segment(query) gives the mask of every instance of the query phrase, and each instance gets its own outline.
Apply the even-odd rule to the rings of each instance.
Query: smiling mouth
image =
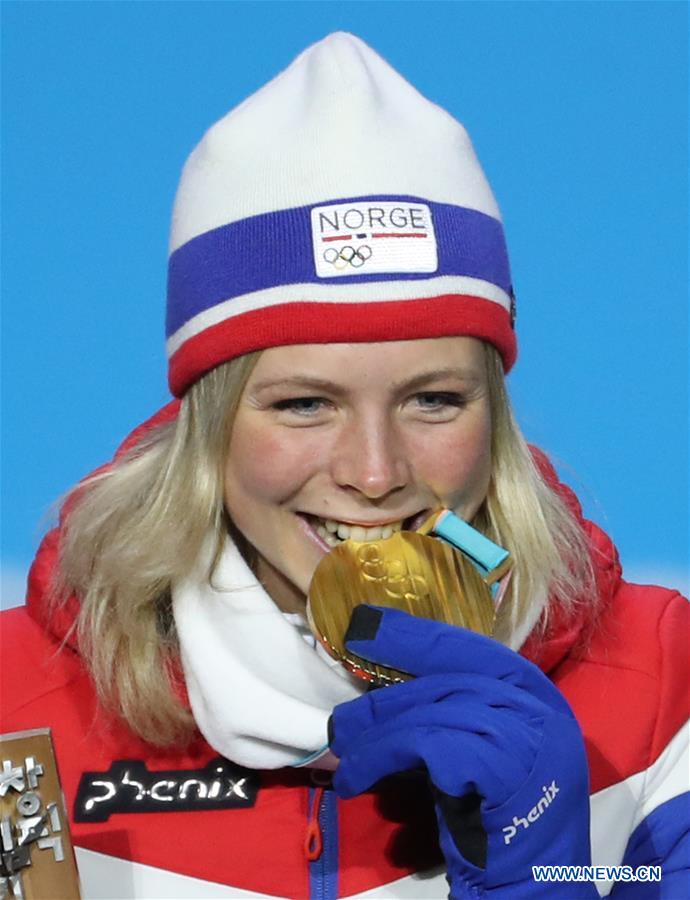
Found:
[[[402,530],[415,530],[428,517],[429,509],[408,517],[384,524],[368,526],[321,518],[315,515],[303,514],[309,524],[322,540],[331,548],[336,546],[348,539],[361,542],[385,539]]]

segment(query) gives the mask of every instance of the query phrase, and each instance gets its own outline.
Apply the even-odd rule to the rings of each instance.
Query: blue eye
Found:
[[[423,392],[415,395],[415,400],[420,408],[426,412],[430,412],[443,411],[449,407],[460,408],[464,406],[466,402],[463,396],[454,392]]]
[[[291,398],[279,401],[273,404],[273,408],[279,411],[287,411],[302,416],[312,416],[322,411],[327,402],[324,398],[314,397],[300,397],[298,398]]]

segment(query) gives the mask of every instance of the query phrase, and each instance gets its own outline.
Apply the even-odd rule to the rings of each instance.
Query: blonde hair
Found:
[[[133,731],[151,743],[163,746],[187,742],[194,735],[194,722],[182,698],[179,650],[171,608],[171,585],[191,572],[209,529],[217,534],[217,557],[228,529],[252,565],[251,549],[231,524],[223,506],[223,471],[231,430],[240,396],[259,354],[248,354],[213,369],[192,386],[182,400],[177,420],[158,426],[104,472],[81,483],[67,496],[68,510],[62,529],[54,599],[57,604],[76,593],[81,603],[76,628],[80,650],[92,674],[101,704],[123,718]],[[586,535],[555,492],[545,483],[513,418],[505,387],[500,356],[492,346],[485,345],[492,424],[492,474],[487,496],[473,524],[512,553],[516,562],[513,578],[498,616],[496,637],[509,645],[518,646],[546,609],[548,600],[570,607],[580,597],[596,598]]]
[[[498,544],[510,550],[514,564],[511,581],[496,622],[495,637],[516,650],[538,622],[544,632],[550,607],[557,605],[572,614],[578,604],[587,603],[592,607],[596,606],[598,597],[588,536],[559,494],[547,484],[515,420],[506,388],[501,357],[491,345],[484,344],[492,425],[492,468],[487,497],[471,523]]]

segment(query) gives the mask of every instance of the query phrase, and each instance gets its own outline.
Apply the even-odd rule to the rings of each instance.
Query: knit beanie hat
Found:
[[[184,166],[174,208],[169,261],[167,328],[170,388],[178,397],[207,370],[244,353],[279,345],[344,342],[371,342],[467,335],[492,343],[501,354],[506,372],[515,361],[514,301],[504,235],[498,208],[463,125],[424,97],[356,36],[337,32],[307,49],[283,72],[211,127]]]

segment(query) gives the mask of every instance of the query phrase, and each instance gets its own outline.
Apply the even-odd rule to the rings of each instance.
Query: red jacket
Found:
[[[146,744],[99,709],[91,681],[75,647],[60,644],[73,620],[73,608],[47,619],[44,602],[55,560],[57,531],[44,539],[30,574],[27,606],[2,613],[2,732],[51,726],[86,897],[269,896],[296,898],[319,896],[444,897],[448,893],[444,878],[408,878],[441,864],[433,809],[423,785],[407,779],[348,801],[337,801],[329,789],[320,790],[319,774],[296,768],[256,773],[212,765],[218,754],[200,738],[186,751],[160,751]],[[675,591],[623,583],[615,548],[599,528],[586,522],[593,544],[601,604],[598,622],[589,622],[586,609],[568,621],[555,615],[544,641],[529,640],[521,652],[540,666],[564,693],[580,722],[588,749],[592,798],[593,863],[663,864],[662,893],[627,894],[632,885],[618,884],[611,896],[689,897],[674,871],[683,868],[682,838],[688,806],[687,744],[690,605]],[[201,880],[173,882],[171,872]],[[572,509],[580,514],[575,497],[563,488]],[[367,892],[395,881],[387,892]],[[221,892],[221,884],[242,890]]]

